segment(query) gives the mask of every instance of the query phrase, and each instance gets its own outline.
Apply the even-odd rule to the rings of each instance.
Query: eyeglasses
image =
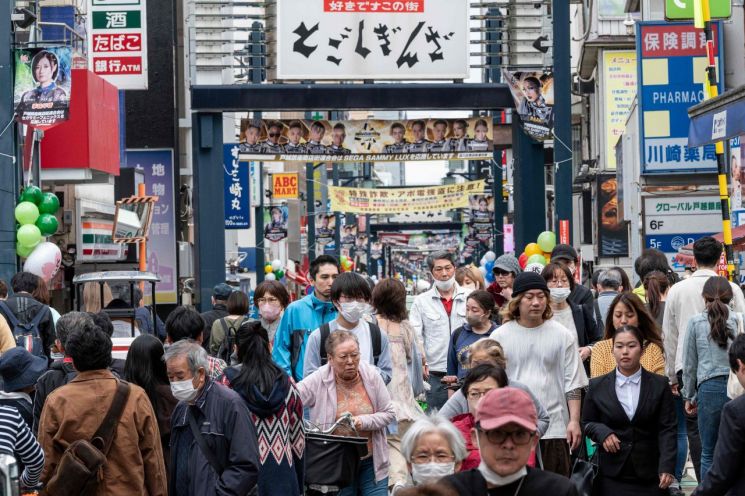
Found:
[[[260,304],[268,303],[269,304],[279,304],[279,299],[272,297],[263,297],[256,300],[257,303]]]
[[[413,463],[418,464],[424,464],[428,463],[433,460],[438,463],[446,463],[453,462],[455,459],[454,455],[442,452],[433,454],[427,453],[421,453],[415,454],[412,458]]]
[[[489,392],[492,390],[487,390],[489,391],[469,391],[468,395],[468,399],[473,400],[479,400]]]
[[[336,359],[342,362],[347,362],[348,360],[355,361],[359,360],[360,358],[360,353],[358,352],[348,353],[350,354],[339,355],[335,356]]]
[[[281,133],[268,133],[269,137],[277,137],[281,136]]]
[[[483,430],[479,429],[480,432],[484,433],[490,443],[498,445],[504,443],[507,439],[509,437],[515,445],[524,445],[530,442],[535,433],[525,430],[519,430],[511,432],[496,429],[492,430]]]

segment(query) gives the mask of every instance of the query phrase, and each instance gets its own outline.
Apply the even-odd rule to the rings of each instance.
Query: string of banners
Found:
[[[348,162],[440,160],[487,160],[493,158],[494,142],[494,129],[491,118],[447,119],[388,120],[358,120],[338,121],[316,120],[242,120],[239,149],[241,160],[255,161]]]
[[[479,180],[444,186],[430,186],[414,188],[367,189],[329,186],[328,188],[332,211],[366,214],[393,214],[408,212],[441,211],[449,209],[464,208],[469,206],[469,196],[484,192],[485,180]]]

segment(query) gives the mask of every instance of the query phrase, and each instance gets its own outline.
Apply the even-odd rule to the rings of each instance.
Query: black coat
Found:
[[[718,439],[716,446],[712,465],[704,480],[694,492],[694,496],[734,496],[745,495],[745,396],[742,396],[724,405],[721,416]]]
[[[574,485],[565,477],[549,472],[527,467],[527,474],[518,494],[523,495],[564,496],[574,496],[578,494]],[[442,479],[439,483],[452,488],[461,496],[488,496],[486,480],[476,468],[468,471],[460,472]],[[492,493],[497,494],[514,495],[521,482],[517,481],[513,483],[498,489],[491,489]]]
[[[609,477],[620,477],[628,459],[637,477],[642,480],[657,479],[661,473],[674,474],[677,451],[677,423],[673,398],[667,379],[642,369],[641,385],[638,406],[633,419],[629,420],[617,397],[615,389],[616,371],[591,379],[582,414],[582,423],[586,435],[600,445],[611,434],[615,434],[621,443],[621,450],[616,453],[608,453],[599,445],[599,465],[602,474]]]
[[[572,314],[578,337],[578,346],[583,347],[594,343],[602,339],[603,335],[603,330],[595,316],[594,307],[591,305],[580,305],[570,302],[569,303],[572,310]]]
[[[227,317],[229,313],[225,304],[221,303],[217,303],[212,307],[214,308],[201,314],[201,315],[205,322],[205,327],[203,331],[203,346],[209,354],[209,345],[212,325],[217,320],[221,318]]]
[[[571,292],[568,298],[568,302],[580,305],[587,305],[592,306],[594,303],[594,298],[591,290],[585,286],[580,284],[575,284],[574,288]]]

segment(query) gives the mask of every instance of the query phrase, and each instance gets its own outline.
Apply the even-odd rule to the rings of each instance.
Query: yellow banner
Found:
[[[436,186],[429,186],[417,188],[367,189],[328,186],[331,203],[331,210],[346,213],[375,214],[395,214],[405,212],[440,211],[449,209],[464,208],[469,207],[469,195],[480,194],[485,190],[485,180],[474,181],[450,185]]]

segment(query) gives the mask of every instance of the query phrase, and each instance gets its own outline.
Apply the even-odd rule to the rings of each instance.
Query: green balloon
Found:
[[[537,243],[543,252],[549,253],[553,250],[556,245],[556,236],[554,232],[550,231],[544,231],[539,235],[537,239]]]
[[[546,266],[546,260],[544,256],[539,254],[535,254],[528,258],[527,263],[527,264],[536,263]]]
[[[42,199],[42,191],[39,187],[35,186],[27,186],[21,194],[21,201],[27,201],[31,202],[36,205],[40,203]]]
[[[39,243],[42,237],[40,229],[36,225],[30,224],[25,224],[27,225],[22,225],[17,234],[18,243],[25,247],[32,247]]]
[[[58,197],[54,193],[48,192],[43,194],[39,204],[39,209],[40,213],[55,214],[59,208],[60,205]]]
[[[40,215],[35,224],[41,231],[42,235],[47,236],[55,234],[58,228],[58,222],[55,216],[48,213],[44,213]]]
[[[37,206],[33,203],[29,201],[23,201],[16,206],[15,211],[15,218],[21,226],[29,224],[34,224],[39,216],[39,210]]]
[[[18,242],[16,247],[17,255],[23,258],[27,258],[34,250],[38,244],[31,247],[27,247],[23,246],[19,243]]]
[[[280,270],[276,272],[275,273],[275,274],[278,280],[279,279],[283,278],[285,274],[284,271]]]

